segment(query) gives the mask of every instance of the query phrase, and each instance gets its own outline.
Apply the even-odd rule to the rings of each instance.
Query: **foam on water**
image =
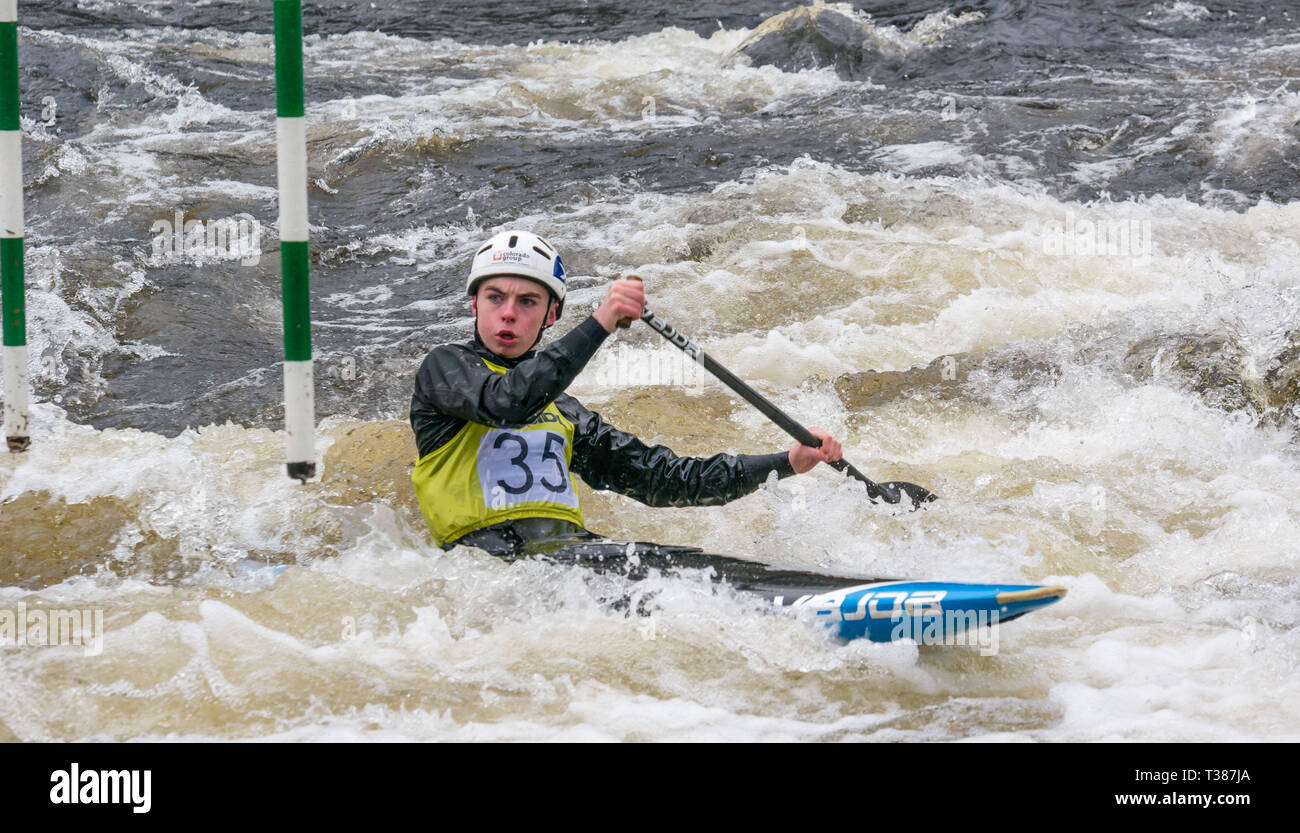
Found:
[[[1285,158],[1288,150],[1296,145],[1297,137],[1295,129],[1297,108],[1300,104],[1300,92],[1290,92],[1284,84],[1262,99],[1248,94],[1225,103],[1223,113],[1209,128],[1215,157],[1242,170],[1278,162]]]
[[[398,77],[401,95],[367,95],[314,105],[324,121],[339,117],[356,122],[365,135],[337,157],[343,159],[380,147],[397,149],[441,135],[465,142],[476,138],[547,134],[555,141],[574,142],[596,135],[627,133],[646,138],[729,116],[751,113],[788,98],[831,91],[842,84],[831,72],[785,73],[771,67],[720,67],[721,59],[743,39],[748,30],[721,30],[706,38],[681,29],[669,28],[653,34],[612,42],[565,43],[537,42],[524,45],[465,46],[446,39],[432,43],[376,33],[357,33],[326,38],[307,44],[307,59],[351,67],[360,51]]]
[[[1055,196],[1038,158],[1041,139],[1074,143],[1060,174],[1097,188],[1190,145],[1221,171],[1279,167],[1294,149],[1294,93],[1233,86],[1253,72],[1287,70],[1295,48],[1262,37],[1242,68],[1169,38],[1149,48],[1216,93],[1172,108],[1163,134],[1145,116],[1007,139],[1007,154],[978,154],[1001,100],[962,96],[946,133],[889,129],[939,120],[935,91],[850,84],[830,72],[720,65],[751,30],[724,28],[706,37],[675,27],[609,42],[468,45],[367,31],[308,37],[307,60],[330,82],[328,98],[311,102],[314,182],[326,196],[342,193],[347,181],[425,154],[441,163],[482,141],[655,143],[806,105],[858,135],[864,118],[886,127],[855,168],[816,159],[753,166],[708,186],[656,190],[602,171],[561,208],[544,199],[483,222],[473,212],[496,186],[476,182],[455,222],[396,221],[382,229],[319,227],[321,264],[364,274],[321,293],[331,329],[359,333],[373,352],[468,335],[460,294],[467,253],[499,223],[530,227],[560,242],[574,276],[566,327],[601,298],[605,280],[634,270],[646,280],[652,307],[801,422],[825,427],[844,441],[846,457],[874,479],[917,481],[943,498],[922,513],[866,503],[862,487],[825,471],[774,483],[727,507],[655,510],[613,495],[583,492],[589,526],[612,537],[686,544],[790,567],[864,575],[1066,585],[1068,598],[1000,629],[999,652],[839,642],[805,621],[778,615],[695,571],[629,585],[619,577],[432,546],[408,485],[414,442],[401,421],[327,419],[320,431],[321,480],[301,487],[283,477],[283,437],[273,426],[204,425],[172,435],[77,425],[55,397],[102,395],[104,361],[168,356],[120,330],[130,308],[158,288],[150,251],[111,231],[66,240],[61,211],[89,211],[103,227],[135,228],[195,203],[273,214],[274,123],[266,100],[228,92],[270,77],[270,36],[208,30],[131,30],[117,39],[23,29],[24,47],[79,53],[104,83],[75,136],[26,117],[37,199],[51,207],[30,220],[28,313],[37,393],[30,453],[0,458],[1,607],[102,608],[105,651],[89,658],[80,647],[0,647],[0,739],[344,739],[1199,740],[1299,738],[1300,607],[1295,580],[1300,498],[1295,402],[1268,400],[1264,376],[1286,366],[1300,300],[1299,209],[1208,183],[1204,198],[1119,196],[1084,202]],[[687,454],[773,451],[791,441],[712,381],[687,391],[602,378],[593,364],[570,391],[615,424]],[[1233,347],[1227,379],[1191,379],[1179,356],[1214,335]],[[938,12],[907,31],[876,27],[906,58],[965,21]],[[166,404],[182,413],[234,386],[275,392],[268,363]],[[265,180],[206,174],[216,150],[260,165]],[[1096,87],[1146,97],[1163,79],[1097,73]],[[1152,23],[1172,28],[1201,20],[1203,7],[1179,2],[1152,9]],[[441,185],[433,164],[397,195],[412,202]],[[1125,252],[1097,253],[1117,227],[1140,230]],[[273,300],[252,287],[254,318],[274,320]],[[663,345],[638,328],[616,337],[633,348]],[[378,369],[410,383],[408,355]],[[191,81],[189,63],[221,83]]]
[[[169,439],[136,431],[93,431],[38,405],[32,453],[8,464],[1,501],[41,492],[74,505],[113,497],[131,502],[113,555],[128,563],[151,535],[173,543],[180,559],[222,563],[272,556],[303,564],[268,586],[214,570],[154,574],[153,582],[104,574],[4,596],[7,603],[99,603],[108,608],[106,651],[80,694],[130,704],[109,709],[111,728],[75,717],[70,693],[39,714],[21,705],[85,660],[63,649],[3,655],[16,694],[5,699],[4,723],[16,737],[572,737],[617,738],[753,734],[775,738],[999,736],[985,696],[1011,697],[1023,731],[1041,739],[1274,737],[1298,731],[1282,705],[1294,692],[1257,686],[1252,696],[1236,683],[1294,666],[1297,607],[1283,589],[1293,569],[1300,478],[1288,434],[1206,405],[1171,379],[1135,384],[1112,370],[1126,340],[1177,323],[1237,322],[1266,360],[1286,312],[1270,308],[1294,286],[1294,235],[1287,230],[1290,208],[1263,206],[1246,216],[1166,202],[1069,207],[1093,218],[1120,211],[1181,216],[1171,234],[1210,236],[1209,257],[1183,256],[1174,284],[1122,263],[1133,281],[1117,281],[1112,263],[1046,256],[1034,231],[1007,222],[1060,212],[1046,197],[942,179],[908,183],[931,213],[924,223],[847,222],[834,216],[892,182],[805,163],[702,195],[636,198],[607,206],[604,223],[584,226],[591,250],[633,224],[632,255],[655,263],[650,295],[689,331],[695,313],[712,315],[721,332],[704,340],[725,362],[766,389],[785,409],[844,436],[847,457],[877,478],[900,477],[928,484],[945,498],[925,513],[899,513],[866,504],[860,487],[824,474],[773,485],[725,509],[652,510],[600,495],[613,534],[686,543],[798,567],[848,572],[1066,584],[1070,598],[1002,630],[1001,655],[966,669],[972,658],[896,646],[838,645],[801,622],[763,614],[736,596],[712,594],[703,578],[655,579],[636,592],[654,600],[653,627],[603,604],[618,582],[536,563],[507,566],[469,551],[437,552],[396,491],[348,508],[283,479],[276,434],[231,426],[204,428]],[[715,241],[707,266],[721,298],[733,278],[772,285],[798,261],[805,286],[851,312],[880,292],[916,320],[875,312],[858,329],[905,346],[895,367],[931,360],[952,331],[966,335],[948,350],[1017,346],[1060,362],[1060,375],[1025,390],[976,373],[966,384],[978,398],[946,405],[927,395],[888,402],[865,417],[847,408],[824,379],[873,360],[871,342],[836,339],[822,303],[764,305],[782,323],[764,340],[750,335],[747,305],[690,302],[696,265],[671,256],[705,232]],[[686,445],[759,451],[783,442],[759,416],[733,402],[731,419]],[[970,297],[1039,298],[1049,290],[1059,309],[1045,327],[1022,330],[967,306]],[[921,281],[893,281],[890,269],[866,271],[894,241],[932,240],[944,259]],[[761,227],[683,222],[741,196],[762,210]],[[618,410],[627,392],[584,380],[574,392]],[[159,727],[146,716],[187,701],[202,717]],[[982,273],[950,268],[996,248],[1014,252]],[[960,693],[945,722],[924,729],[915,720]],[[996,222],[982,224],[969,213],[990,201],[1002,201]],[[827,210],[811,215],[791,212],[815,192]],[[1243,621],[1266,610],[1248,645],[1241,645]],[[665,420],[700,397],[659,406]],[[82,478],[65,473],[85,458],[98,461]],[[1021,678],[1024,664],[1047,658],[1046,670]],[[1050,263],[1061,277],[1050,291],[1041,271]],[[746,248],[746,236],[788,242]],[[887,216],[900,208],[877,199],[872,205]]]

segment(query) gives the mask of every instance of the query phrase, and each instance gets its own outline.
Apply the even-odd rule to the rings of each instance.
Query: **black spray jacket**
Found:
[[[452,439],[468,420],[496,428],[515,428],[528,424],[552,401],[576,427],[570,468],[592,488],[613,490],[651,506],[719,505],[754,492],[773,470],[781,477],[793,474],[786,452],[762,455],[716,455],[706,458],[680,457],[664,446],[648,446],[633,435],[614,428],[564,392],[595,353],[608,334],[594,317],[590,317],[547,348],[510,360],[493,353],[479,340],[436,347],[425,359],[417,375],[410,416],[421,458]],[[503,375],[490,370],[481,359],[511,368]]]

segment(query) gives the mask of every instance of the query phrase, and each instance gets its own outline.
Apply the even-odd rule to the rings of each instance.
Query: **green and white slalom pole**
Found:
[[[0,0],[0,300],[3,322],[4,427],[7,446],[11,452],[25,451],[29,446],[29,387],[26,336],[24,288],[24,238],[21,140],[17,45],[16,0]]]
[[[284,374],[288,475],[304,482],[315,475],[314,446],[314,399],[309,292],[306,141],[305,134],[302,9],[300,0],[274,0],[277,121],[278,182],[285,359]]]

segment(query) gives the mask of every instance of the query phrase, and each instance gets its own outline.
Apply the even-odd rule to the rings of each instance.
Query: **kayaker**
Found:
[[[634,277],[613,281],[603,302],[585,321],[544,349],[535,349],[543,334],[563,313],[567,276],[558,252],[546,240],[526,231],[512,230],[495,235],[475,252],[466,286],[476,323],[473,340],[433,348],[417,373],[410,417],[420,455],[412,477],[423,513],[436,543],[446,549],[461,543],[506,556],[555,551],[566,542],[600,538],[586,530],[573,477],[580,476],[591,488],[613,490],[651,506],[716,506],[754,492],[773,470],[782,478],[841,458],[841,443],[816,427],[809,429],[824,442],[820,449],[799,444],[779,453],[679,457],[664,446],[652,446],[610,425],[564,392],[620,322],[638,319],[646,304],[642,283]]]

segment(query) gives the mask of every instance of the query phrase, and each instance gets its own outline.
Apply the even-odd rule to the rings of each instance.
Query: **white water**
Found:
[[[1300,291],[1300,209],[1266,202],[1235,212],[1162,197],[1075,205],[1020,183],[922,175],[927,163],[961,157],[958,144],[912,144],[882,151],[884,173],[867,175],[813,160],[755,169],[708,192],[666,195],[615,184],[584,208],[518,216],[561,246],[572,269],[608,278],[636,268],[657,311],[798,418],[843,438],[847,458],[874,477],[924,483],[943,499],[918,514],[867,504],[861,489],[824,471],[778,483],[727,507],[660,510],[607,494],[583,496],[590,526],[613,537],[689,544],[789,566],[919,578],[1064,584],[1067,599],[1001,628],[998,651],[837,642],[803,622],[772,614],[700,575],[653,579],[630,591],[653,600],[651,617],[629,617],[601,602],[628,589],[576,569],[500,562],[468,549],[442,553],[428,541],[406,480],[414,445],[402,424],[327,420],[318,440],[324,482],[301,487],[283,477],[283,436],[270,430],[210,425],[175,436],[74,425],[52,401],[35,407],[31,453],[0,458],[0,524],[53,578],[0,588],[0,608],[103,609],[104,652],[91,657],[80,647],[0,647],[0,739],[857,739],[1200,740],[1300,738],[1299,470],[1294,420],[1212,407],[1166,365],[1139,379],[1122,369],[1131,344],[1159,333],[1230,334],[1257,379],[1286,346]],[[384,62],[415,61],[409,93],[359,101],[361,118],[394,125],[367,141],[395,142],[482,130],[637,130],[644,75],[665,72],[674,108],[658,108],[668,126],[719,118],[711,102],[737,107],[836,88],[834,75],[743,68],[720,73],[713,64],[747,33],[727,30],[708,39],[670,30],[620,43],[469,48],[362,33],[309,43],[320,60],[376,50]],[[693,390],[601,383],[592,368],[569,391],[614,423],[687,454],[775,451],[789,441],[716,384]],[[227,118],[181,90],[176,111],[136,136],[109,132],[65,158],[68,174],[85,164],[151,206],[201,186],[149,175],[153,151],[183,140],[182,127]],[[38,275],[29,309],[38,337],[100,355],[123,349],[99,319],[61,306],[57,263]],[[1153,251],[1144,257],[1049,254],[1051,229],[1069,216],[1093,223],[1150,222]],[[903,371],[949,355],[958,374],[869,407],[847,407],[833,380],[858,370]],[[359,239],[356,248],[451,272],[475,230],[414,227],[408,234]],[[1284,98],[1224,110],[1207,140],[1233,158],[1244,148],[1276,153]],[[423,61],[467,58],[497,68],[463,87],[421,81]],[[1056,370],[1022,377],[980,365],[983,353],[1013,350]],[[335,301],[370,308],[380,327],[389,295],[360,286]],[[574,325],[601,294],[597,286],[574,293],[565,323]],[[233,38],[234,47],[264,54],[267,38]],[[251,124],[238,140],[259,147],[269,133]],[[636,347],[659,347],[650,332],[619,335]],[[66,362],[43,368],[47,384],[67,378]],[[1170,4],[1167,14],[1195,15],[1190,4]],[[253,203],[267,195],[231,183]],[[295,564],[279,576],[255,566]]]

